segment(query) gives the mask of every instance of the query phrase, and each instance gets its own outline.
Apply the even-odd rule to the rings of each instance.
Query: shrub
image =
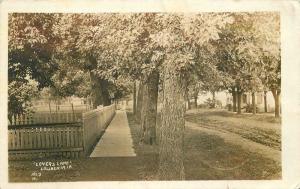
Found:
[[[245,109],[246,112],[248,113],[252,113],[253,111],[253,109],[252,104],[246,104]],[[258,112],[258,108],[256,105],[256,112]]]
[[[218,106],[218,108],[222,107],[222,105],[221,101],[214,99],[212,99],[208,98],[204,103],[210,108],[217,108]]]

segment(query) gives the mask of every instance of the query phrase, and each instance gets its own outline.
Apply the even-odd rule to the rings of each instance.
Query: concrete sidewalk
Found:
[[[136,155],[133,148],[133,143],[127,118],[126,112],[122,110],[117,110],[115,116],[110,124],[107,128],[104,134],[100,140],[95,147],[93,151],[90,156],[91,157],[129,157],[136,156]]]

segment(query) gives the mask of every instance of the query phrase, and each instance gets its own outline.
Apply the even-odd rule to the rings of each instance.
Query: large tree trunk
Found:
[[[108,90],[108,81],[100,78],[97,78],[91,71],[90,74],[92,85],[92,95],[91,93],[93,103],[93,107],[94,109],[98,107],[96,106],[102,105],[106,106],[111,104],[111,101],[110,96]]]
[[[255,116],[256,112],[256,105],[255,92],[252,92],[252,112]]]
[[[280,117],[280,90],[273,89],[271,90],[275,101],[275,117]]]
[[[156,123],[157,109],[158,89],[159,76],[158,72],[152,72],[145,84],[145,86],[143,96],[143,102],[141,120],[142,131],[141,132],[142,134],[141,139],[144,143],[149,144],[151,145],[156,143]]]
[[[99,79],[100,85],[101,95],[102,99],[101,99],[103,106],[106,106],[111,105],[111,101],[108,89],[108,85],[109,83],[108,81],[103,79]]]
[[[91,98],[93,106],[93,110],[94,109],[98,108],[96,107],[102,104],[102,98],[101,83],[99,82],[99,78],[91,71],[96,68],[97,62],[96,58],[92,56],[89,57],[89,62],[90,64],[88,68],[86,69],[90,69],[89,70],[91,81],[92,89],[91,94]]]
[[[143,102],[143,93],[144,85],[142,81],[140,81],[139,84],[138,91],[137,102],[136,115],[136,119],[139,124],[141,121],[141,117]]]
[[[164,88],[163,86],[164,93],[162,113],[162,119],[159,138],[160,136],[159,155],[159,170],[158,174],[160,180],[182,180],[185,178],[183,161],[184,159],[184,134],[185,122],[184,118],[185,110],[185,104],[186,100],[185,96],[186,90],[186,83],[184,78],[182,77],[175,71],[174,66],[170,65],[165,67],[164,72]]]
[[[232,91],[233,103],[233,112],[237,112],[237,94],[235,90],[235,87]]]
[[[264,110],[267,114],[268,111],[267,102],[267,91],[264,91]]]
[[[241,100],[242,96],[242,92],[240,91],[238,91],[237,94],[237,114],[241,114],[241,106],[242,98]]]
[[[135,116],[136,112],[136,107],[137,109],[136,105],[137,107],[136,102],[136,81],[134,81],[133,84],[133,113]]]
[[[194,95],[195,107],[197,110],[198,103],[197,105],[198,95]]]

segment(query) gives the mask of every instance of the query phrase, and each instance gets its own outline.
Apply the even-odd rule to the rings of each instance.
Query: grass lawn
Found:
[[[184,162],[186,177],[187,180],[218,180],[241,179],[245,180],[256,179],[281,179],[281,164],[256,153],[252,153],[242,148],[238,145],[226,143],[221,137],[192,129],[186,127],[185,138],[185,157]],[[9,161],[9,176],[11,182],[32,182],[32,173],[36,172],[40,172],[41,176],[34,180],[38,182],[49,181],[83,181],[126,180],[157,180],[156,176],[158,168],[158,146],[153,146],[141,144],[139,140],[139,131],[140,127],[135,120],[132,113],[128,112],[127,115],[137,157],[94,158],[76,159],[70,160],[72,167],[70,170],[58,171],[41,171],[32,163],[40,160],[28,161]],[[187,114],[186,120],[200,123],[207,122],[207,126],[212,127],[212,129],[225,129],[239,128],[234,130],[234,133],[238,133],[247,138],[253,132],[256,132],[256,126],[247,126],[251,123],[264,122],[260,117],[254,116],[252,120],[248,115],[237,116],[224,112],[199,111]],[[275,125],[280,123],[269,119],[264,126],[260,127],[260,133],[269,132],[270,129],[275,133],[267,143],[271,148],[278,148],[279,144],[279,140],[273,140],[277,135],[278,131],[271,128]],[[61,161],[61,160],[54,159],[43,160],[43,162],[50,161],[50,162]],[[263,141],[264,137],[260,140],[255,138],[254,141]],[[249,124],[245,125],[239,126],[239,123]],[[160,125],[160,117],[157,124]],[[246,135],[243,130],[245,126]],[[217,121],[216,116],[220,118]],[[232,124],[235,126],[227,126]],[[63,161],[69,161],[65,159]]]
[[[239,135],[244,138],[270,147],[277,150],[281,150],[281,126],[280,119],[275,118],[273,114],[259,114],[255,115],[251,114],[244,114],[238,115],[235,113],[224,110],[216,109],[217,110],[209,109],[198,109],[196,110],[192,110],[187,112],[186,116],[186,120],[191,122],[198,123],[202,127],[210,129],[217,130],[223,132],[230,132]]]
[[[185,138],[185,157],[184,164],[185,168],[186,180],[239,180],[281,179],[281,165],[277,162],[264,157],[257,153],[252,153],[242,148],[238,145],[228,144],[221,138],[215,135],[207,134],[203,132],[193,130],[186,127]],[[158,147],[154,146],[144,145],[139,143],[139,126],[135,121],[132,114],[128,112],[129,125],[133,134],[134,144],[135,150],[139,158],[138,158],[141,163],[139,163],[140,167],[137,169],[141,170],[142,180],[150,180],[157,179],[156,175],[158,167]],[[158,126],[160,123],[160,119],[158,119]]]

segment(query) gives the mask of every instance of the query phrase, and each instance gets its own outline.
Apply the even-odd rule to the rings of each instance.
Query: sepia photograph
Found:
[[[280,101],[281,79],[280,36],[280,14],[276,12],[224,12],[218,13],[101,13],[94,14],[66,13],[9,13],[8,50],[8,121],[9,182],[130,180],[238,180],[281,179],[281,116]]]
[[[104,181],[282,181],[285,164],[292,166],[292,161],[286,163],[287,158],[283,155],[286,151],[283,127],[288,127],[286,120],[291,116],[284,112],[288,104],[284,86],[281,79],[288,76],[282,74],[284,50],[287,46],[283,40],[283,13],[278,10],[258,10],[252,11],[123,11],[102,12],[86,11],[79,12],[69,11],[11,11],[7,13],[7,65],[6,70],[7,86],[7,113],[4,117],[6,154],[8,183],[44,183]],[[230,189],[229,184],[222,188]]]

